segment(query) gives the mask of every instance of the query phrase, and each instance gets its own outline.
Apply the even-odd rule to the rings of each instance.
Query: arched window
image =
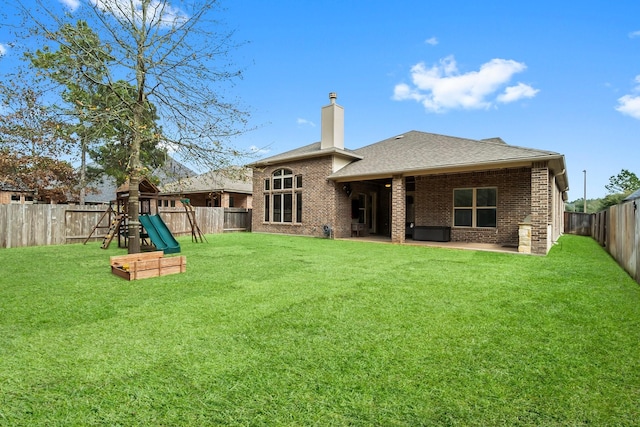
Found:
[[[269,178],[265,179],[264,185],[265,217],[265,222],[278,223],[302,223],[302,176],[293,174],[292,170],[283,168],[275,170]]]

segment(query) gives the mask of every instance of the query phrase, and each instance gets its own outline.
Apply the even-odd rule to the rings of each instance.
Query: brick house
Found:
[[[223,170],[215,170],[197,176],[182,178],[161,187],[160,202],[162,206],[182,205],[179,200],[183,198],[189,198],[191,206],[235,208],[252,209],[252,184],[251,169],[229,167]]]
[[[344,149],[344,109],[335,102],[337,95],[330,93],[330,104],[322,108],[321,141],[252,163],[253,173],[253,231],[343,238],[355,235],[376,235],[389,237],[394,243],[404,243],[406,239],[488,243],[516,247],[523,253],[546,254],[563,229],[563,214],[568,186],[564,156],[558,153],[509,145],[498,138],[475,140],[412,131],[354,150]]]
[[[24,185],[24,184],[0,180],[0,204],[6,204],[19,203],[17,204],[33,203],[35,195],[35,192]]]

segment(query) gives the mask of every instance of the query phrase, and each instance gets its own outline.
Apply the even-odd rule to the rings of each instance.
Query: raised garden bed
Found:
[[[164,258],[163,251],[150,252],[110,257],[110,264],[112,273],[127,280],[135,280],[172,274],[182,273],[186,271],[186,256],[176,256]]]

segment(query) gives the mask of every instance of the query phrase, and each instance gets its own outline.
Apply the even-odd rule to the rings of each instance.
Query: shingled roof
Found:
[[[194,177],[186,178],[167,184],[161,188],[161,192],[165,195],[174,194],[182,194],[221,191],[248,194],[252,194],[252,170],[241,168],[229,168],[224,170],[215,170]]]
[[[465,172],[510,167],[519,167],[530,166],[533,161],[548,161],[552,172],[559,176],[561,188],[568,188],[568,181],[564,171],[565,165],[564,156],[556,152],[509,145],[499,138],[476,140],[416,131],[411,131],[355,150],[339,149],[335,148],[321,149],[319,142],[308,145],[255,162],[249,166],[256,167],[330,155],[338,155],[353,161],[332,174],[328,178],[339,182],[383,178],[387,178],[396,175],[423,175],[437,173]]]
[[[330,148],[321,149],[321,142],[317,142],[302,147],[269,157],[250,164],[249,167],[263,166],[285,162],[331,155],[335,155],[354,160],[359,160],[363,157],[352,150],[335,148],[334,147]]]
[[[629,195],[625,198],[624,197],[623,201],[630,201],[638,199],[640,199],[640,189],[637,190]]]
[[[33,190],[29,189],[22,181],[18,179],[14,179],[10,180],[0,178],[0,191],[13,192],[33,192]]]
[[[561,154],[554,152],[508,145],[498,138],[475,140],[415,131],[411,131],[353,151],[363,159],[351,163],[333,174],[328,178],[340,181],[371,178],[401,174],[422,174],[451,171],[478,170],[529,164],[534,161],[555,161],[552,169],[564,168],[564,158]]]

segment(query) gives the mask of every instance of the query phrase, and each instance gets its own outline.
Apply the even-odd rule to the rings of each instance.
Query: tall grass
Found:
[[[101,250],[98,244],[0,250],[3,272],[0,278],[0,425],[172,425],[388,425],[407,426],[430,425],[637,425],[640,414],[640,289],[593,240],[565,235],[546,257],[241,233],[208,236],[208,245],[180,239],[188,264],[185,274],[128,282],[110,274],[108,256],[124,253],[119,249]]]

